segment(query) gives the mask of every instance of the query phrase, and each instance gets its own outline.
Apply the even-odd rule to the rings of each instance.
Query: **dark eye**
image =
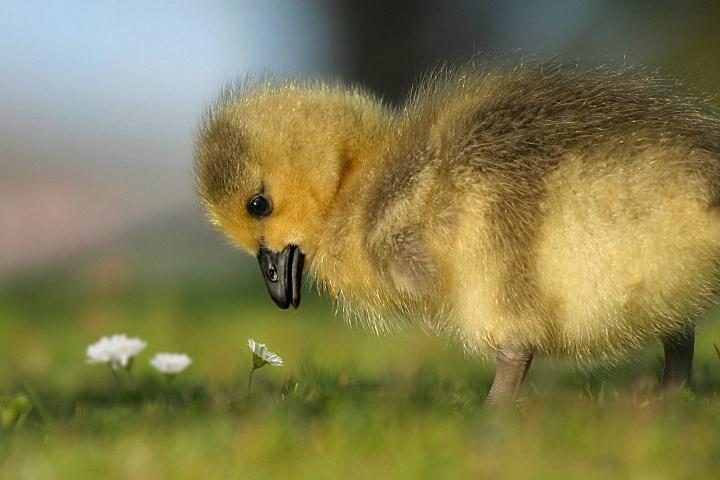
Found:
[[[253,217],[260,218],[264,217],[270,214],[272,210],[272,206],[270,201],[268,197],[263,194],[258,194],[250,199],[247,205],[247,210]]]

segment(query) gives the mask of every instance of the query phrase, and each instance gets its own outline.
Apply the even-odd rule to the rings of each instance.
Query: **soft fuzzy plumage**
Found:
[[[459,337],[468,347],[567,355],[582,359],[612,357],[652,337],[675,338],[692,329],[693,318],[710,305],[720,285],[720,122],[708,103],[688,97],[674,83],[629,70],[538,64],[484,67],[472,63],[432,74],[400,109],[391,109],[366,92],[331,82],[261,78],[226,89],[203,121],[197,136],[196,169],[198,190],[211,220],[250,254],[257,254],[261,244],[276,252],[295,244],[306,255],[309,272],[337,301],[348,318],[364,319],[373,330],[385,330],[400,318],[410,318],[426,328]],[[273,212],[262,220],[247,214],[246,203],[261,191],[273,200]]]

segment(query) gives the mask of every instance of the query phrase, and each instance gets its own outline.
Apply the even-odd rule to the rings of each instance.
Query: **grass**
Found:
[[[485,409],[481,403],[492,381],[492,363],[465,357],[459,349],[411,329],[380,339],[333,318],[328,305],[309,294],[298,311],[279,311],[267,297],[261,284],[245,283],[226,274],[182,276],[161,282],[130,275],[115,277],[79,267],[10,282],[0,290],[0,405],[9,420],[0,427],[0,478],[16,479],[299,478],[391,478],[395,479],[482,478],[715,478],[720,469],[719,404],[720,361],[712,342],[720,343],[720,321],[707,321],[698,330],[695,394],[655,400],[661,365],[659,345],[651,345],[634,360],[617,368],[585,372],[542,358],[533,365],[516,408],[505,410]],[[149,341],[133,368],[135,387],[123,377],[119,386],[107,366],[84,364],[85,346],[111,333],[125,333]],[[147,363],[159,351],[186,352],[195,361],[169,385]],[[283,357],[287,367],[265,367],[255,372],[252,395],[246,391],[252,356],[245,343],[250,336]]]

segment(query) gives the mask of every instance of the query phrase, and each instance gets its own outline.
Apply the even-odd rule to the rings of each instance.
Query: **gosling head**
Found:
[[[257,257],[267,287],[272,298],[281,309],[300,304],[302,271],[314,256],[323,230],[324,220],[343,185],[353,173],[367,143],[365,136],[372,136],[383,115],[380,103],[356,90],[319,82],[299,81],[280,81],[264,78],[226,89],[204,118],[196,136],[196,184],[202,202],[212,222],[229,236],[234,243]]]

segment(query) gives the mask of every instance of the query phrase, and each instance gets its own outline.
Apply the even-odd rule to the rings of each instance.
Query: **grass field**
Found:
[[[696,393],[658,401],[655,397],[661,365],[659,345],[651,344],[630,363],[585,373],[560,362],[541,359],[533,365],[516,408],[505,410],[484,409],[481,404],[492,380],[492,363],[465,357],[460,348],[425,336],[411,328],[381,339],[332,317],[330,306],[309,293],[298,311],[280,311],[268,300],[263,284],[234,279],[233,266],[204,276],[186,272],[161,281],[129,275],[122,263],[109,261],[93,266],[69,267],[38,276],[15,279],[0,289],[0,390],[5,425],[0,428],[0,478],[15,479],[236,479],[249,478],[380,479],[499,478],[645,478],[649,479],[720,478],[720,363],[712,342],[720,343],[720,321],[707,321],[699,328],[696,358]],[[133,364],[133,383],[122,371],[118,383],[107,365],[85,364],[85,348],[103,336],[122,332],[149,342]],[[148,364],[149,357],[158,351],[185,352],[193,358],[193,364],[169,385]],[[252,395],[246,391],[251,362],[247,338],[262,342],[285,359],[286,367],[265,367],[255,372]]]

